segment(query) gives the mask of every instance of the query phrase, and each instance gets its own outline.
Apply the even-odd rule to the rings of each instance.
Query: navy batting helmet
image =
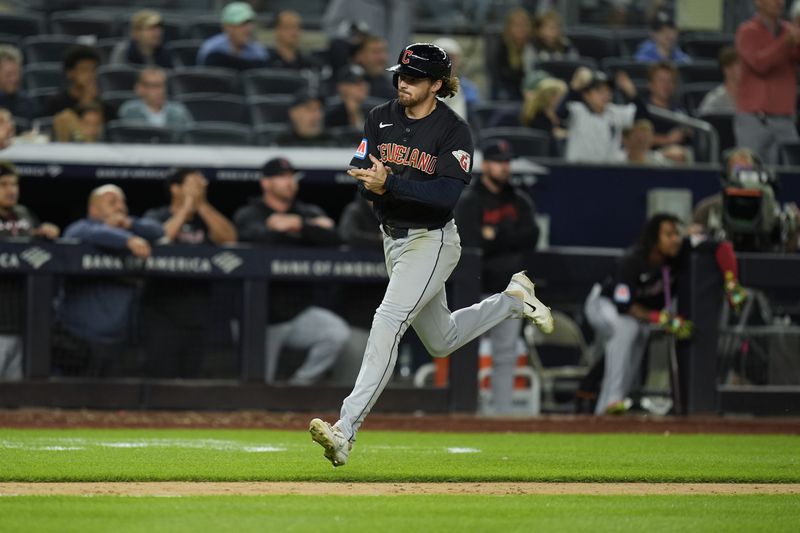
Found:
[[[430,43],[416,43],[408,46],[401,51],[398,59],[398,63],[386,70],[394,73],[393,81],[396,88],[399,75],[417,78],[428,78],[434,80],[450,78],[452,63],[446,51],[440,47]]]

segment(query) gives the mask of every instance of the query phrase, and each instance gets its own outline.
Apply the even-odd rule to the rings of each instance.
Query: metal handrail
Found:
[[[659,118],[671,121],[684,126],[706,133],[709,137],[710,163],[719,163],[719,136],[715,128],[708,122],[689,116],[684,113],[675,112],[658,107],[648,103],[647,109],[650,114]]]

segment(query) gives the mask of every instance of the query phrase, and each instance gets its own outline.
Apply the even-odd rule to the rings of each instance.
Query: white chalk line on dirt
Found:
[[[211,496],[218,495],[241,496],[276,495],[398,496],[403,495],[596,495],[600,496],[617,495],[737,495],[760,494],[800,494],[800,484],[716,483],[539,483],[503,482],[459,483],[345,483],[323,482],[72,482],[46,483],[19,482],[0,483],[0,496],[41,495],[110,496]]]

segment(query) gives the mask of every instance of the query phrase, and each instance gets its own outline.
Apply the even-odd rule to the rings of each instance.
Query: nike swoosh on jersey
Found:
[[[379,123],[379,128],[382,129],[393,125],[393,123],[389,123],[385,124],[382,122]]]

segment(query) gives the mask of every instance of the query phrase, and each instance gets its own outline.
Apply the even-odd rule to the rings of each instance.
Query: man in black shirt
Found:
[[[319,67],[314,61],[300,50],[299,46],[302,23],[300,15],[296,11],[287,10],[277,13],[274,30],[275,46],[267,49],[268,57],[267,66],[271,68],[298,70],[307,70]]]
[[[350,335],[348,324],[331,311],[311,304],[314,294],[308,283],[281,283],[270,287],[268,306],[269,326],[267,330],[265,381],[270,384],[275,381],[281,348],[306,351],[308,355],[289,380],[289,384],[308,385],[317,382],[336,362]],[[262,172],[261,186],[263,194],[235,212],[234,220],[241,241],[273,246],[288,245],[313,246],[332,246],[340,243],[333,221],[317,206],[296,200],[298,189],[296,170],[286,158],[275,158],[266,163]]]
[[[304,89],[297,92],[289,109],[289,116],[291,124],[291,130],[279,136],[276,140],[277,145],[283,147],[299,147],[336,146],[336,140],[324,129],[322,105],[322,100],[320,96],[310,91]]]
[[[210,320],[211,298],[211,288],[208,282],[194,280],[153,278],[147,282],[142,300],[142,325],[146,376],[163,378],[195,378],[202,366]],[[147,211],[144,216],[161,224],[164,231],[164,240],[169,243],[191,245],[226,245],[235,243],[237,239],[236,230],[232,223],[209,203],[206,196],[208,182],[198,169],[188,168],[179,168],[172,171],[167,180],[171,204]]]
[[[14,116],[31,120],[40,115],[39,106],[34,99],[29,98],[21,88],[22,54],[15,46],[5,45],[0,45],[0,108],[5,108]]]
[[[484,293],[491,294],[502,291],[511,276],[524,267],[524,252],[534,250],[540,232],[534,217],[535,211],[532,200],[526,192],[510,183],[510,162],[513,156],[510,144],[504,140],[494,140],[485,146],[483,152],[482,174],[479,180],[464,192],[455,210],[455,218],[459,228],[462,245],[481,248],[483,252],[483,272],[482,279]],[[514,381],[514,371],[519,353],[517,349],[521,325],[515,320],[507,320],[500,323],[488,332],[491,343],[492,369],[491,383],[492,413],[502,415],[512,412],[512,397]]]
[[[678,281],[688,255],[694,249],[713,252],[725,281],[725,291],[730,305],[735,308],[742,304],[745,295],[738,281],[738,271],[732,245],[728,241],[716,242],[681,237],[678,218],[668,214],[656,214],[648,220],[638,242],[619,262],[614,276],[594,286],[585,304],[586,315],[605,349],[605,372],[594,414],[612,414],[622,412],[629,407],[626,396],[633,386],[650,332],[654,329],[661,329],[675,335],[679,339],[687,339],[691,334],[691,322],[676,314],[674,307]]]
[[[21,332],[23,327],[25,312],[24,277],[4,274],[0,278],[0,380],[18,380],[22,378],[22,359],[23,349]],[[48,239],[57,239],[61,230],[53,224],[39,222],[36,216],[25,207],[19,204],[19,182],[16,170],[12,164],[6,161],[0,161],[0,241],[12,238],[42,237]]]
[[[343,402],[339,421],[333,426],[319,419],[312,419],[309,428],[313,439],[325,449],[324,455],[336,467],[346,463],[358,429],[390,379],[398,354],[398,344],[407,328],[412,325],[428,351],[433,357],[445,357],[506,319],[526,317],[546,332],[552,330],[552,317],[548,308],[535,297],[532,283],[523,272],[515,273],[505,290],[469,307],[452,313],[448,310],[444,285],[460,259],[460,239],[453,217],[453,210],[462,191],[471,178],[473,143],[468,125],[436,97],[451,97],[458,89],[458,79],[451,77],[451,62],[443,48],[427,43],[416,43],[402,49],[397,64],[389,69],[393,74],[398,98],[374,108],[366,121],[365,134],[351,162],[350,175],[358,180],[362,194],[374,202],[374,209],[384,231],[384,248],[389,281],[383,300],[375,314],[360,372],[352,392]]]
[[[337,91],[340,101],[333,105],[328,107],[325,114],[325,127],[338,127],[349,126],[363,130],[365,118],[364,102],[369,95],[369,85],[366,79],[364,69],[356,64],[344,68],[339,74],[337,82]]]

